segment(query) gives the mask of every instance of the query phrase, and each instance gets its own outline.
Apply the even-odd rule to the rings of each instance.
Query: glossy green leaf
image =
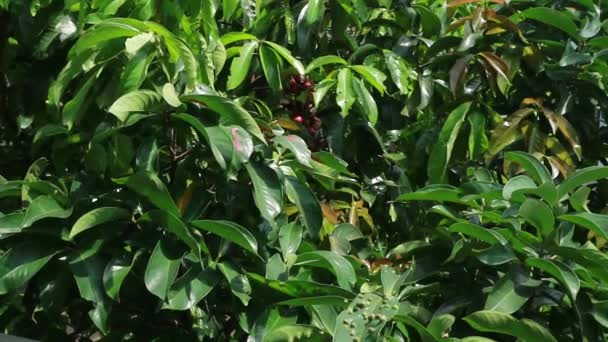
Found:
[[[188,95],[180,97],[181,102],[195,102],[203,105],[220,115],[220,123],[227,126],[230,125],[235,125],[240,126],[246,130],[260,141],[265,143],[265,139],[259,127],[249,112],[235,102],[223,97],[212,95]]]
[[[150,203],[154,204],[157,208],[165,210],[176,216],[181,216],[176,205],[164,184],[155,174],[147,172],[141,172],[124,178],[114,179],[115,183],[126,186],[141,196],[147,199]]]
[[[199,302],[211,292],[220,279],[218,273],[210,269],[202,270],[199,265],[195,265],[182,276],[173,283],[167,295],[167,302],[163,307],[164,309],[179,310],[188,310]]]
[[[297,224],[292,222],[281,227],[278,237],[279,237],[279,242],[284,259],[287,260],[288,256],[292,254],[295,254],[302,240],[302,230],[301,226]]]
[[[579,39],[578,28],[574,22],[565,14],[555,9],[544,7],[532,7],[517,15],[525,18],[535,20],[551,26],[566,33],[571,37],[577,40]]]
[[[254,236],[245,228],[233,222],[216,220],[198,220],[190,222],[195,228],[210,232],[238,245],[248,251],[258,256],[258,245]]]
[[[590,230],[598,236],[608,240],[608,215],[597,214],[593,213],[585,212],[580,213],[576,213],[558,216],[558,220],[564,221],[571,222],[579,226]]]
[[[74,224],[70,232],[70,238],[73,238],[77,235],[93,227],[109,222],[129,219],[131,215],[129,211],[122,208],[114,207],[100,207],[92,210],[81,216]]]
[[[273,90],[277,91],[282,89],[281,76],[282,67],[281,66],[280,60],[275,51],[264,45],[259,48],[260,59],[264,73],[266,79],[269,84]]]
[[[288,150],[293,153],[298,162],[305,166],[312,167],[311,162],[311,152],[305,142],[302,138],[296,135],[289,135],[287,136],[279,136],[274,138],[273,141],[276,144]]]
[[[311,239],[316,240],[319,234],[321,228],[323,217],[319,202],[313,192],[296,178],[291,176],[286,176],[284,181],[285,191],[287,196],[291,202],[295,203],[298,209],[305,227],[306,227]]]
[[[126,121],[130,113],[141,112],[148,112],[153,110],[162,100],[162,96],[155,91],[147,90],[136,90],[122,96],[115,101],[108,110],[112,114],[116,116],[121,121]]]
[[[521,206],[518,213],[529,223],[533,225],[542,236],[548,236],[555,228],[555,219],[552,211],[550,207],[542,201],[530,198],[529,197]]]
[[[434,145],[428,163],[428,175],[430,183],[445,183],[445,179],[448,165],[456,139],[459,133],[459,131],[471,106],[471,102],[467,102],[460,105],[449,114],[439,134],[437,141]]]
[[[321,56],[311,61],[307,66],[305,72],[309,73],[314,70],[327,65],[331,64],[348,65],[347,61],[340,57],[333,55],[324,55],[326,56]]]
[[[356,103],[360,111],[367,116],[367,118],[372,125],[375,126],[378,120],[378,110],[376,102],[365,86],[362,81],[357,78],[352,78],[352,86],[354,91],[356,95]]]
[[[118,298],[120,289],[125,279],[129,273],[136,259],[137,255],[130,255],[126,253],[118,254],[109,261],[105,267],[103,274],[103,283],[106,294],[111,298],[115,300]]]
[[[256,206],[260,211],[263,217],[270,222],[273,222],[275,217],[281,212],[283,204],[282,195],[282,189],[278,177],[274,171],[263,164],[251,162],[245,165],[251,178],[253,185],[254,201]]]
[[[492,290],[488,295],[485,303],[484,310],[488,310],[508,314],[516,313],[528,300],[532,296],[533,292],[531,288],[525,286],[525,282],[529,279],[525,273],[521,271],[514,271],[506,274],[496,282]]]
[[[491,332],[515,337],[524,341],[555,342],[557,341],[544,327],[534,321],[527,319],[518,320],[510,315],[493,311],[478,311],[464,318],[464,320],[476,330],[484,332]]]
[[[245,274],[241,274],[233,264],[227,263],[218,263],[218,268],[224,276],[228,283],[233,294],[238,298],[239,298],[243,305],[247,306],[251,298],[252,289],[249,280]]]
[[[315,251],[311,252],[308,252],[298,255],[296,264],[304,264],[310,266],[325,268],[330,271],[336,276],[337,282],[344,289],[350,290],[356,281],[356,275],[353,266],[343,257],[335,253],[328,251]]]
[[[181,254],[175,247],[171,245],[165,240],[160,240],[156,245],[151,255],[146,268],[144,276],[144,281],[147,289],[153,294],[162,300],[165,300],[167,294],[177,275],[181,258]]]
[[[297,59],[293,56],[289,50],[282,46],[273,42],[269,41],[264,41],[264,44],[268,45],[279,55],[297,71],[301,75],[305,75],[305,70],[303,64]]]
[[[575,300],[580,289],[580,281],[578,277],[570,267],[564,263],[558,260],[554,260],[535,258],[526,258],[526,264],[530,266],[544,271],[552,276],[556,279],[567,289],[569,294],[573,300]]]
[[[3,295],[14,291],[26,285],[30,279],[36,275],[49,261],[54,255],[61,251],[58,246],[52,243],[43,243],[40,241],[33,240],[18,244],[11,249],[4,253],[0,258],[0,294]]]
[[[352,83],[352,74],[349,68],[343,68],[338,72],[336,94],[336,101],[337,105],[341,108],[341,112],[342,116],[347,116],[351,107],[355,101],[355,94]]]
[[[353,65],[349,68],[363,77],[363,79],[375,88],[382,94],[384,93],[385,87],[384,83],[386,79],[386,75],[379,70],[373,67],[362,65]]]
[[[529,176],[539,185],[548,182],[553,183],[552,178],[549,172],[545,166],[537,159],[531,155],[523,152],[512,151],[514,152],[507,152],[505,155],[505,159],[515,162],[521,165],[526,171]]]
[[[228,80],[227,87],[230,90],[238,87],[245,79],[249,73],[249,71],[254,52],[258,46],[257,41],[249,41],[243,45],[240,49],[239,56],[233,60],[230,69],[230,76]]]
[[[72,213],[72,208],[64,209],[53,197],[44,195],[36,197],[31,203],[26,210],[21,225],[24,228],[30,227],[31,225],[40,220],[47,218],[68,218]]]
[[[560,198],[566,195],[580,186],[592,182],[602,179],[608,178],[608,167],[598,166],[592,166],[578,170],[572,175],[562,182],[558,187],[558,193]]]

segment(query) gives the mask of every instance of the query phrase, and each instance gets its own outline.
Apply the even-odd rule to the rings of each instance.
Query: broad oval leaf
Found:
[[[140,172],[124,178],[114,179],[115,183],[126,186],[135,192],[144,197],[151,203],[155,205],[157,208],[165,210],[174,215],[179,217],[180,213],[176,205],[164,184],[155,174],[148,172]]]
[[[476,330],[484,332],[491,332],[515,337],[523,341],[556,342],[558,341],[541,325],[531,320],[524,319],[520,321],[516,319],[511,315],[494,311],[478,311],[464,318],[464,320]]]
[[[567,290],[572,300],[575,300],[580,288],[580,280],[574,271],[566,264],[558,260],[552,260],[536,258],[526,258],[526,264],[544,271],[557,279]]]
[[[173,283],[177,275],[181,258],[181,252],[177,250],[174,246],[169,245],[166,240],[163,239],[158,242],[151,255],[146,268],[144,276],[144,281],[147,289],[153,294],[162,300],[165,300],[169,289]]]

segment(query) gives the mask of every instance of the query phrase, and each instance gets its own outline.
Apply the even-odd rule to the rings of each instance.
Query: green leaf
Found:
[[[576,40],[580,39],[578,32],[578,28],[576,25],[567,15],[560,11],[551,8],[541,7],[533,7],[525,10],[517,15],[519,17],[535,20],[563,31]]]
[[[275,172],[264,164],[250,162],[246,164],[246,168],[252,180],[254,191],[254,202],[264,218],[270,222],[273,222],[275,217],[282,211],[282,189],[278,177]]]
[[[156,56],[156,53],[144,48],[137,51],[137,52],[128,62],[122,72],[118,86],[118,94],[125,94],[137,90],[144,82],[147,76],[149,68]]]
[[[577,225],[588,229],[594,232],[598,236],[602,237],[604,239],[608,239],[608,215],[597,214],[593,213],[585,212],[580,213],[576,213],[572,214],[562,215],[558,217],[559,220],[564,221],[571,222]]]
[[[315,342],[330,341],[329,336],[323,335],[323,331],[316,327],[305,325],[297,325],[283,325],[274,329],[264,337],[264,342],[273,342],[292,341],[299,340],[307,342]]]
[[[608,167],[602,166],[592,166],[578,170],[572,175],[562,182],[558,187],[558,195],[560,199],[570,192],[582,185],[602,179],[608,178]]]
[[[311,167],[311,152],[308,148],[305,141],[300,137],[296,135],[290,135],[286,136],[278,136],[273,139],[274,143],[292,152],[295,157],[301,164],[306,166]]]
[[[525,283],[529,278],[524,271],[515,270],[506,274],[501,278],[496,283],[486,299],[484,310],[488,310],[507,314],[511,314],[519,310],[533,294],[532,288],[527,287]]]
[[[227,85],[227,89],[229,90],[237,88],[245,79],[247,77],[255,49],[258,47],[257,41],[251,41],[244,44],[240,49],[239,53],[239,57],[233,59],[230,69],[230,75],[228,79]]]
[[[542,201],[530,198],[529,197],[521,206],[518,213],[529,223],[533,225],[542,236],[546,237],[553,233],[555,221],[553,213],[550,207]]]
[[[176,278],[180,263],[181,255],[174,246],[170,246],[167,240],[163,239],[157,243],[148,262],[144,276],[144,281],[147,289],[153,294],[162,300],[165,300],[169,289]]]
[[[531,320],[527,319],[518,320],[510,315],[493,311],[478,311],[464,318],[464,320],[476,330],[484,332],[491,332],[515,337],[523,341],[556,342],[558,341],[541,325]]]
[[[98,329],[107,334],[107,323],[110,312],[110,304],[104,294],[103,275],[104,269],[104,265],[101,259],[97,256],[89,257],[83,257],[84,252],[78,251],[71,255],[69,263],[81,296],[84,299],[94,303],[94,308],[87,313]]]
[[[293,56],[289,50],[282,46],[278,44],[274,43],[270,41],[264,41],[263,43],[270,46],[272,49],[286,61],[301,75],[305,75],[305,70],[303,64],[297,59]]]
[[[163,86],[162,91],[162,95],[165,101],[166,102],[173,107],[177,108],[181,106],[182,104],[177,94],[174,86],[170,83],[167,83]]]
[[[142,33],[141,22],[132,19],[120,18],[116,18],[99,23],[94,26],[83,35],[70,50],[68,57],[70,58],[74,58],[89,49],[99,49],[101,44],[114,39],[132,37]]]
[[[95,85],[102,70],[102,68],[94,72],[80,88],[73,98],[65,104],[62,114],[62,123],[70,129],[81,120],[83,115],[86,111],[87,105],[90,101],[89,93],[91,89]]]
[[[279,232],[279,242],[284,260],[287,260],[288,256],[295,254],[299,247],[302,240],[302,230],[301,226],[293,222],[282,226]]]
[[[72,227],[69,237],[72,239],[77,235],[84,231],[96,226],[109,222],[122,220],[126,220],[132,216],[129,211],[122,208],[114,207],[100,207],[102,208],[97,208],[86,213],[77,220]]]
[[[255,36],[248,33],[242,32],[233,31],[225,34],[220,38],[222,45],[228,45],[235,42],[246,40],[258,40]]]
[[[336,92],[336,101],[337,105],[341,108],[341,113],[344,117],[348,115],[350,109],[355,101],[355,95],[354,90],[352,84],[352,75],[350,69],[344,68],[339,70],[338,74],[338,78]]]
[[[61,251],[55,244],[33,240],[22,243],[14,244],[12,248],[3,254],[0,258],[0,296],[14,291],[26,285],[28,281],[38,273],[54,255]]]
[[[501,235],[497,232],[493,230],[485,228],[472,224],[464,222],[460,222],[454,224],[449,227],[449,231],[461,233],[475,238],[490,244],[499,244],[503,245],[507,244],[507,240]]]
[[[231,125],[235,125],[240,126],[250,133],[250,134],[259,139],[260,142],[266,144],[265,138],[255,120],[248,111],[235,102],[223,97],[212,95],[188,95],[180,97],[181,102],[195,102],[203,105],[220,115],[220,124],[228,126]]]
[[[304,224],[311,238],[315,240],[318,238],[323,219],[321,208],[319,203],[313,192],[296,178],[292,176],[286,176],[284,184],[287,196],[291,202],[295,203],[299,211]]]
[[[140,172],[124,178],[114,179],[113,181],[118,184],[126,186],[138,194],[146,198],[150,203],[154,204],[157,208],[165,210],[174,215],[180,217],[180,212],[164,184],[155,174],[147,172]]]
[[[65,209],[61,206],[58,203],[53,197],[44,195],[36,197],[27,208],[21,224],[22,228],[27,228],[39,220],[47,218],[68,218],[72,213],[72,208]]]
[[[196,252],[200,255],[201,251],[208,253],[207,247],[203,240],[199,237],[195,237],[181,220],[176,216],[168,211],[160,210],[153,210],[142,216],[141,220],[150,220],[159,225],[164,227],[168,231],[172,233],[187,245],[191,250]]]
[[[331,78],[327,78],[322,81],[318,83],[315,87],[313,95],[313,99],[315,107],[318,107],[329,91],[335,86],[337,82],[335,79]]]
[[[251,297],[252,289],[249,280],[246,275],[240,273],[237,269],[233,264],[224,262],[225,263],[219,263],[218,267],[226,279],[228,283],[233,294],[238,297],[245,306],[247,306]]]
[[[165,305],[163,305],[163,309],[180,310],[188,310],[199,302],[211,292],[220,279],[218,273],[210,269],[201,270],[200,265],[195,265],[190,269],[181,277],[174,282],[169,291],[167,297],[167,301]]]
[[[505,159],[518,164],[522,166],[526,171],[529,176],[539,185],[548,182],[553,183],[550,173],[544,165],[537,159],[533,156],[527,153],[523,152],[516,151],[512,151],[505,154]]]
[[[369,83],[381,93],[379,94],[383,94],[385,90],[384,82],[386,79],[386,75],[376,68],[364,65],[354,65],[349,67],[351,69],[359,74]]]
[[[436,338],[440,339],[444,333],[450,330],[455,321],[455,317],[450,314],[444,314],[434,317],[428,325],[427,330],[431,334]]]
[[[258,256],[258,245],[254,236],[245,228],[233,222],[216,220],[197,220],[190,223],[196,228],[210,232],[223,238],[240,246],[246,250]]]
[[[441,22],[438,16],[432,11],[428,8],[423,6],[417,5],[412,6],[415,8],[418,13],[420,17],[420,24],[423,34],[427,38],[432,37],[440,33],[441,29]]]
[[[434,144],[428,163],[428,175],[430,183],[445,183],[446,177],[446,171],[454,145],[460,129],[463,123],[467,113],[471,106],[471,102],[467,102],[460,105],[449,114],[439,134],[438,141]]]
[[[347,290],[351,290],[356,281],[356,275],[353,267],[347,259],[335,253],[328,251],[314,251],[312,252],[308,252],[298,255],[296,263],[298,265],[305,265],[327,269],[335,275],[339,286]]]
[[[325,55],[314,59],[307,65],[306,70],[305,70],[307,74],[316,69],[326,65],[331,64],[348,65],[347,61],[340,57],[333,55]]]
[[[536,258],[529,258],[525,260],[527,265],[544,271],[559,281],[567,290],[572,300],[575,300],[580,288],[580,281],[578,277],[570,267],[564,263],[558,260],[552,260]]]
[[[321,19],[324,14],[325,10],[325,0],[309,0],[308,2],[306,14],[306,22],[308,25],[312,25]]]
[[[103,283],[106,294],[111,298],[115,300],[118,298],[120,289],[125,279],[129,273],[138,255],[130,255],[126,253],[122,253],[114,256],[107,264],[103,273]]]
[[[462,191],[455,187],[449,185],[439,184],[433,184],[418,190],[418,191],[403,194],[397,197],[395,201],[441,201],[447,202],[462,203],[461,196],[462,198]]]
[[[281,77],[281,71],[282,69],[280,61],[275,51],[271,49],[264,45],[261,45],[259,51],[260,55],[260,59],[264,73],[266,79],[271,88],[275,91],[282,90]]]
[[[351,291],[338,287],[326,284],[322,284],[311,281],[304,280],[292,279],[285,281],[266,279],[259,275],[252,273],[248,273],[248,276],[256,283],[264,286],[275,291],[277,295],[283,295],[292,298],[303,298],[323,296],[337,296],[345,298],[352,298],[356,296]],[[282,298],[277,299],[282,301]],[[269,298],[275,298],[273,296]]]
[[[513,196],[522,190],[532,190],[537,189],[537,185],[529,176],[525,175],[520,175],[512,178],[508,180],[503,189],[502,194],[505,200],[511,200]]]
[[[468,118],[470,125],[470,131],[468,143],[469,151],[469,155],[470,159],[476,159],[483,154],[487,150],[489,146],[489,142],[488,138],[486,134],[486,120],[484,115],[478,111],[474,111]]]
[[[148,90],[136,90],[122,96],[115,101],[108,110],[112,114],[116,116],[119,120],[123,122],[126,120],[130,113],[137,112],[148,112],[154,110],[155,106],[161,103],[162,99],[161,95],[154,91]]]
[[[352,78],[352,85],[356,95],[356,104],[358,105],[360,112],[364,113],[371,124],[375,126],[378,120],[378,110],[376,102],[373,97],[364,85],[362,81],[357,78]]]
[[[411,73],[411,68],[404,61],[400,56],[391,51],[385,51],[384,54],[386,64],[390,74],[392,80],[399,90],[401,94],[405,94],[409,93],[409,84],[410,86],[409,76]]]

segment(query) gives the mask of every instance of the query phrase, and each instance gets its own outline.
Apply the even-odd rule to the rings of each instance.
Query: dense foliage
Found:
[[[5,333],[53,341],[69,340],[402,341],[603,341],[608,339],[608,206],[608,130],[608,21],[605,0],[419,0],[89,0],[0,0],[0,325]]]

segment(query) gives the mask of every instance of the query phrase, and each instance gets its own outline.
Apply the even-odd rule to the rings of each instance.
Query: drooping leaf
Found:
[[[275,217],[280,213],[283,205],[282,196],[282,189],[277,176],[273,170],[264,165],[259,163],[250,162],[245,165],[252,181],[254,190],[254,200],[257,207],[260,211],[263,217],[268,221],[273,222]]]
[[[460,105],[449,114],[442,128],[437,141],[434,145],[428,163],[428,176],[431,183],[445,183],[446,172],[452,151],[461,126],[471,105],[471,102],[467,102]]]
[[[297,178],[290,176],[286,176],[284,185],[287,197],[297,206],[304,224],[310,236],[313,240],[317,239],[322,224],[323,216],[319,202],[312,191],[298,180]]]

